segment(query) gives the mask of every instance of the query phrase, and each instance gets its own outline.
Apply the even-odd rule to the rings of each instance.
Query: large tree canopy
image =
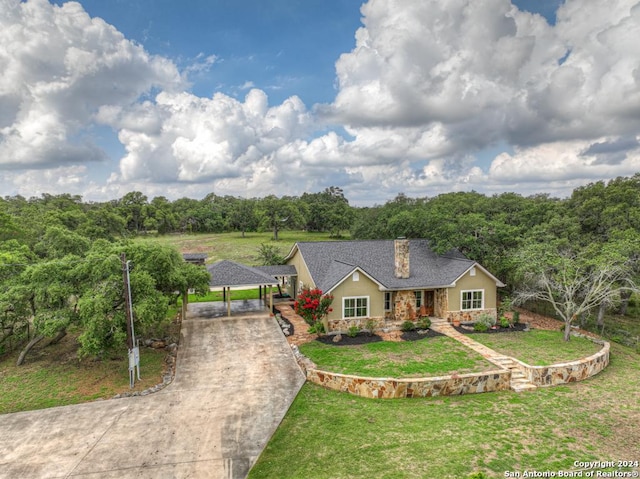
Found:
[[[564,340],[569,342],[571,327],[580,315],[610,304],[619,299],[621,293],[627,291],[634,292],[639,291],[633,280],[633,268],[631,262],[614,247],[605,248],[597,255],[589,254],[589,250],[576,250],[559,242],[532,244],[518,251],[514,262],[519,279],[519,286],[514,299],[515,303],[523,304],[531,300],[547,302],[564,322]]]

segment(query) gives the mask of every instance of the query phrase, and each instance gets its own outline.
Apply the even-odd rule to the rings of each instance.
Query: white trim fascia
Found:
[[[289,253],[284,259],[285,263],[295,255],[294,250],[298,250],[299,251],[298,243],[296,241],[292,247]]]
[[[292,249],[297,248],[297,249],[298,254],[299,254],[305,269],[312,283],[311,288],[317,288],[317,285],[305,260],[304,256],[300,250],[297,246],[297,242]],[[287,257],[287,261],[293,258],[294,255],[290,257]],[[298,272],[297,277],[299,280],[300,274],[300,272]]]

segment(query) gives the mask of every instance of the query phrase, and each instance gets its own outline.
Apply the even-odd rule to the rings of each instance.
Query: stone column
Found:
[[[410,274],[409,251],[409,240],[405,238],[399,238],[394,241],[395,277],[404,279],[409,278]]]

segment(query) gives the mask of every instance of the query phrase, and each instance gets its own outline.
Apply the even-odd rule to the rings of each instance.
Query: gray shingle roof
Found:
[[[259,266],[253,267],[256,269],[264,273],[274,277],[279,276],[294,276],[298,274],[294,265],[274,265],[272,266]]]
[[[206,253],[183,253],[182,255],[184,260],[206,260],[208,256]]]
[[[207,266],[207,269],[211,276],[210,283],[211,287],[235,286],[250,285],[272,285],[277,284],[277,280],[272,276],[255,268],[237,263],[227,260],[223,260]]]
[[[459,253],[450,253],[440,256],[432,251],[427,240],[421,239],[410,240],[409,252],[410,262],[410,277],[405,279],[395,278],[394,240],[339,241],[333,242],[299,242],[297,246],[318,288],[324,291],[329,291],[345,278],[357,266],[387,289],[412,289],[441,287],[450,285],[476,263]]]

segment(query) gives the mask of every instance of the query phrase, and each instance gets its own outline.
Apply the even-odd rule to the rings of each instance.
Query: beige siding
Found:
[[[475,267],[476,276],[471,276],[469,271],[465,275],[458,280],[455,287],[448,290],[448,311],[459,311],[461,308],[461,292],[469,290],[484,290],[484,309],[496,308],[496,301],[497,289],[495,281],[483,272],[480,268]]]
[[[353,281],[353,274],[351,274],[339,285],[330,293],[335,297],[332,306],[333,312],[329,314],[328,319],[333,320],[342,319],[342,298],[349,297],[369,296],[369,313],[370,317],[384,317],[384,293],[378,289],[378,285],[361,272],[359,272],[359,281]]]
[[[298,286],[301,281],[306,288],[313,288],[316,286],[313,282],[310,275],[306,265],[301,254],[299,250],[296,249],[294,256],[287,261],[287,264],[294,265],[297,271],[298,275],[295,279],[296,283],[296,293],[299,293]],[[288,293],[292,295],[293,291],[290,290]]]

